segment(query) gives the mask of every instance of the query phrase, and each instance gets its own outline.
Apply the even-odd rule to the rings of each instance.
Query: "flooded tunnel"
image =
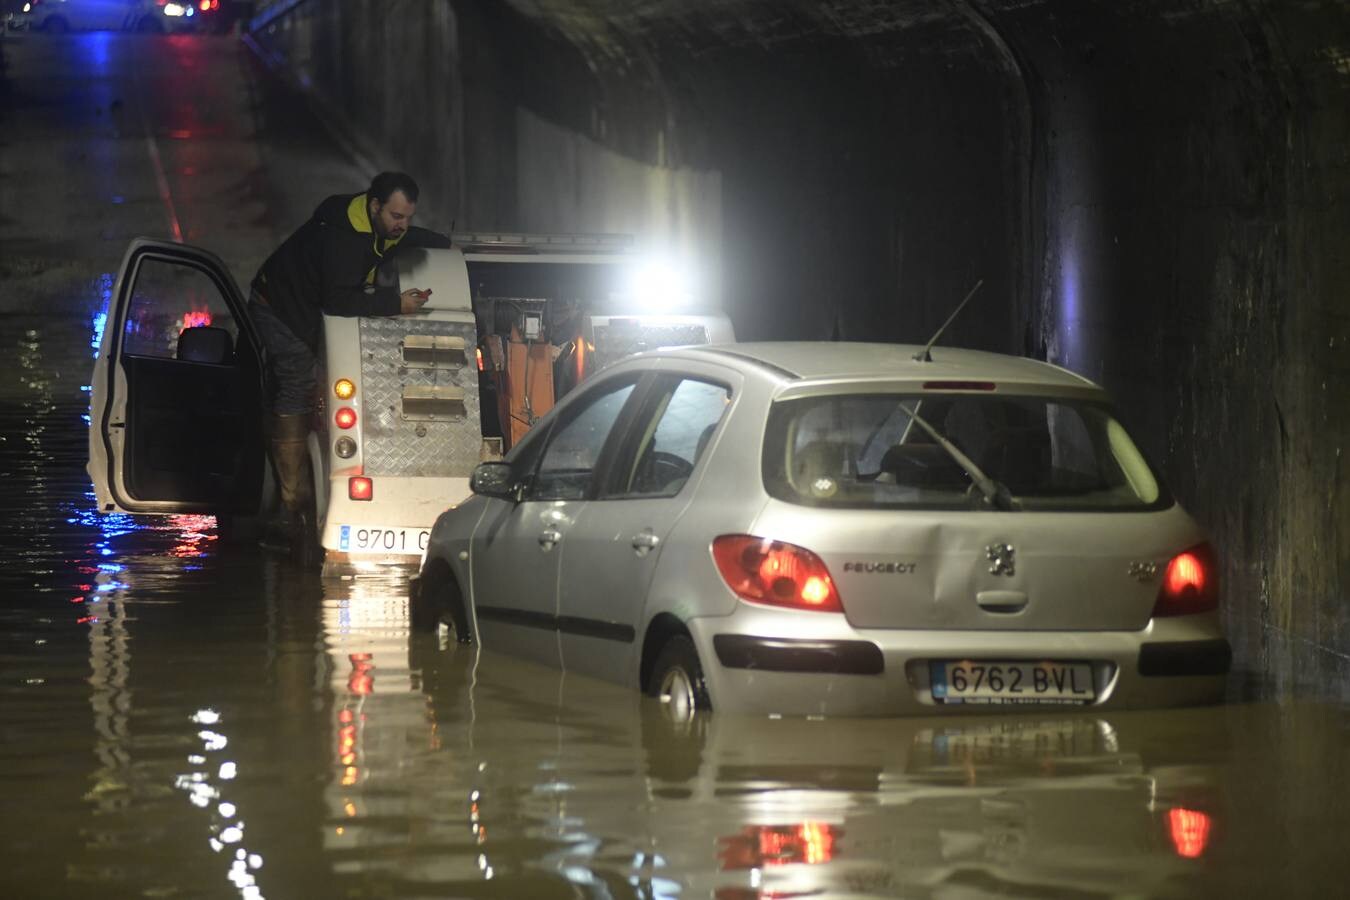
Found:
[[[1330,894],[1346,876],[1339,840],[1347,815],[1334,789],[1348,772],[1350,514],[1346,494],[1350,257],[1350,12],[1342,2],[978,0],[866,2],[524,0],[378,3],[224,2],[220,27],[166,34],[46,29],[6,7],[0,55],[0,469],[5,474],[0,669],[4,881],[16,897],[229,896],[683,897]],[[417,222],[440,232],[630,234],[684,262],[742,340],[923,344],[981,282],[939,343],[1045,361],[1105,386],[1142,451],[1216,548],[1222,625],[1234,654],[1222,704],[1162,710],[1047,708],[982,716],[768,718],[716,712],[676,728],[639,692],[412,628],[404,575],[322,579],[202,515],[129,516],[98,511],[87,468],[92,373],[125,250],[139,235],[211,249],[240,286],[328,194],[359,191],[383,169],[410,171],[422,186]]]

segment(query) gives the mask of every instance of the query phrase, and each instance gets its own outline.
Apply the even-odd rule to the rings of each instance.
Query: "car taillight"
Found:
[[[1186,615],[1209,611],[1218,608],[1218,579],[1217,566],[1213,549],[1206,543],[1191,548],[1175,556],[1167,565],[1152,615],[1158,617]]]
[[[746,535],[722,535],[713,541],[713,556],[720,575],[741,600],[814,611],[842,612],[841,600],[823,561],[810,550],[787,543]]]
[[[346,429],[350,429],[356,424],[357,418],[355,410],[349,407],[339,407],[335,414],[335,422],[339,428]]]
[[[354,501],[370,501],[373,497],[373,482],[371,478],[363,476],[354,476],[349,479],[349,498]]]
[[[1168,810],[1166,818],[1167,830],[1177,854],[1183,858],[1196,859],[1203,855],[1209,843],[1212,821],[1210,816],[1202,812],[1181,808],[1173,808]]]

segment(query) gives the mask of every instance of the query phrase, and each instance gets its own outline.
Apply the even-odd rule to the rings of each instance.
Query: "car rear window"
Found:
[[[778,402],[771,408],[763,451],[763,477],[770,496],[799,505],[847,508],[984,509],[983,495],[961,461],[908,415],[907,408],[943,436],[986,475],[1007,489],[1019,510],[1074,511],[1162,508],[1171,504],[1162,483],[1108,407],[1073,399],[995,394],[872,394],[825,395]]]

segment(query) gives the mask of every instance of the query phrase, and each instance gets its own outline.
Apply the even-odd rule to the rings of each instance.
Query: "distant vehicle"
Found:
[[[209,32],[219,31],[228,26],[226,11],[230,6],[229,0],[225,0],[226,6],[222,8],[222,0],[137,0],[123,27],[128,30],[144,33]]]
[[[452,249],[399,251],[375,276],[382,283],[432,289],[431,298],[418,315],[368,318],[325,316],[319,400],[308,445],[314,502],[296,550],[302,565],[321,564],[328,575],[359,573],[387,565],[417,567],[436,516],[469,496],[469,476],[482,458],[500,458],[559,398],[614,358],[651,346],[733,340],[730,324],[722,313],[639,309],[643,257],[622,241],[577,236],[457,235]],[[89,469],[100,511],[138,514],[209,513],[226,529],[272,510],[277,499],[262,436],[262,346],[247,316],[246,300],[222,261],[200,248],[142,238],[129,246],[113,291],[92,380]]]
[[[634,686],[663,699],[677,719],[700,709],[804,715],[925,714],[1055,706],[1110,708],[1191,704],[1221,699],[1232,653],[1220,627],[1217,559],[1200,528],[1176,502],[1120,424],[1102,387],[1046,363],[974,351],[942,349],[848,343],[752,343],[651,351],[612,365],[569,396],[500,461],[482,463],[473,474],[474,498],[439,516],[410,599],[413,623],[422,630],[445,624],[486,647]]]
[[[219,15],[222,0],[183,0],[177,3],[166,0],[23,0],[16,2],[8,1],[5,6],[8,28],[17,31],[26,30],[53,33],[64,33],[70,31],[127,30],[145,33],[156,33],[209,30]]]

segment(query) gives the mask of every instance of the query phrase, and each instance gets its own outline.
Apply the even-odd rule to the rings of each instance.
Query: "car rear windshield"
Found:
[[[763,451],[763,471],[766,490],[777,499],[810,506],[848,508],[981,509],[990,506],[966,465],[909,414],[922,419],[1013,500],[999,508],[1056,511],[1155,509],[1171,505],[1162,483],[1107,406],[1072,399],[994,394],[871,394],[818,396],[780,401],[771,408]]]

